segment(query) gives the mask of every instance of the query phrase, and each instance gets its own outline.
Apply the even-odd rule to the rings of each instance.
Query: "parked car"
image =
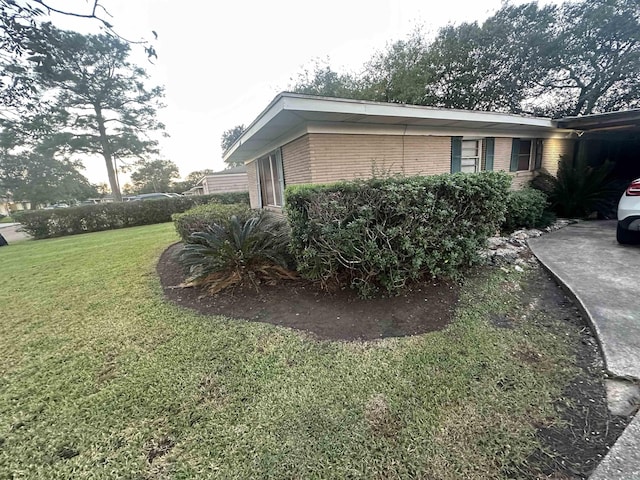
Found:
[[[136,197],[131,197],[130,201],[137,201],[154,200],[159,199],[172,198],[172,195],[167,193],[149,193],[145,194],[141,194],[134,196]]]
[[[619,202],[618,207],[617,240],[620,244],[640,244],[640,178],[635,180],[631,183],[623,194]]]

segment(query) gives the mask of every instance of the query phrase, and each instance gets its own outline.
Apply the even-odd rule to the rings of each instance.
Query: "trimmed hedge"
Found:
[[[183,242],[188,243],[191,233],[206,231],[207,227],[214,224],[223,225],[227,223],[233,214],[243,221],[247,220],[252,212],[247,204],[217,204],[215,203],[197,206],[183,213],[175,214],[172,217],[176,230]]]
[[[173,214],[183,212],[197,205],[212,203],[249,203],[249,197],[247,192],[238,192],[201,196],[181,197],[119,203],[109,203],[50,210],[40,210],[19,212],[13,216],[17,221],[21,223],[24,230],[36,239],[48,238],[159,223],[170,222]]]
[[[510,191],[507,197],[505,219],[502,230],[510,232],[518,228],[530,228],[547,226],[553,222],[553,215],[549,215],[545,211],[548,205],[547,197],[542,191],[531,188],[526,188],[518,191]]]
[[[398,295],[408,283],[427,277],[459,278],[463,268],[480,262],[478,251],[486,245],[487,238],[497,230],[504,220],[505,204],[511,181],[510,175],[500,172],[484,172],[477,174],[462,174],[368,180],[322,185],[291,186],[286,189],[286,211],[292,230],[292,251],[298,264],[298,271],[306,278],[320,280],[325,287],[331,284],[352,287],[362,298],[377,294]]]

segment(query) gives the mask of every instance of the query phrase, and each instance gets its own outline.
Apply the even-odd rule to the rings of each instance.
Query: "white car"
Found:
[[[617,241],[621,244],[640,244],[640,178],[633,181],[628,187],[620,199],[618,206]]]

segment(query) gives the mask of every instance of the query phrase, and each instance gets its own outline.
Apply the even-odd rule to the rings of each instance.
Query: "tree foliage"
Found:
[[[30,70],[23,57],[32,55],[34,44],[47,45],[51,29],[44,27],[53,15],[73,17],[95,23],[108,35],[129,43],[141,44],[149,58],[158,58],[153,44],[145,40],[133,41],[125,39],[118,34],[111,22],[111,16],[100,0],[79,1],[65,2],[64,6],[48,0],[0,0],[0,71],[0,104],[9,105],[14,107],[31,103],[29,97],[35,93],[36,89]],[[156,39],[157,34],[152,32]]]
[[[148,78],[145,70],[128,62],[130,48],[127,43],[108,35],[82,35],[78,33],[58,30],[49,25],[48,44],[35,46],[36,51],[31,57],[37,82],[50,99],[44,110],[38,114],[40,122],[49,132],[51,142],[58,145],[59,152],[66,150],[76,154],[99,155],[105,160],[110,187],[115,199],[122,200],[117,177],[117,161],[124,162],[130,159],[144,159],[147,155],[157,153],[157,140],[148,136],[151,132],[164,130],[164,125],[156,120],[156,112],[164,93],[161,87],[147,88],[145,84]]]
[[[70,160],[68,157],[56,155],[50,144],[45,141],[30,145],[18,133],[5,123],[0,130],[0,196],[9,196],[20,201],[29,201],[33,207],[43,204],[86,199],[97,194],[96,190],[78,170],[82,166],[79,162]]]
[[[535,2],[515,6],[507,3],[482,24],[468,23],[445,26],[430,42],[419,29],[403,40],[392,43],[384,51],[375,53],[360,75],[340,74],[327,65],[299,75],[292,88],[295,92],[371,100],[453,108],[541,114],[552,116],[589,114],[640,106],[640,11],[637,0],[583,0],[579,2],[567,1],[560,5],[539,5]]]
[[[166,192],[170,191],[174,180],[179,178],[179,171],[177,165],[173,162],[168,160],[141,161],[139,168],[131,174],[131,180],[133,185],[132,192],[138,194],[158,192]]]
[[[221,148],[223,152],[229,149],[242,134],[245,130],[245,126],[242,124],[234,127],[223,132],[221,139]]]

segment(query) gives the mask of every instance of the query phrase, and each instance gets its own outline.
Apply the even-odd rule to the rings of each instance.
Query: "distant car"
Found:
[[[141,194],[131,198],[130,201],[139,201],[154,200],[161,199],[172,198],[172,195],[167,193],[150,193],[146,194]]]
[[[618,206],[617,241],[621,244],[640,244],[640,177],[630,184],[620,199]]]
[[[46,210],[63,208],[69,208],[69,205],[65,203],[55,203],[57,204],[50,205],[46,207],[43,208]]]

